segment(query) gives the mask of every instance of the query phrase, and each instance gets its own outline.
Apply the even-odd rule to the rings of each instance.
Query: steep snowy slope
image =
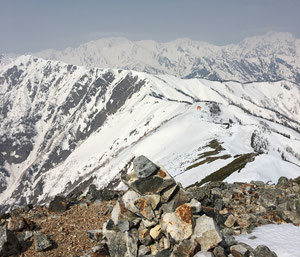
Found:
[[[269,81],[288,80],[300,84],[300,40],[295,38],[290,33],[281,33],[271,32],[265,35],[247,38],[238,44],[222,46],[218,46],[203,42],[199,42],[188,39],[180,39],[166,43],[159,43],[151,40],[137,41],[130,41],[124,38],[106,38],[95,41],[91,41],[76,48],[68,48],[63,51],[47,50],[38,53],[34,53],[35,56],[53,60],[57,60],[76,65],[105,68],[119,68],[160,74],[161,73],[171,74],[183,78],[204,78],[221,81],[232,80],[243,82],[256,81]]]
[[[214,82],[202,79],[181,79],[168,75],[155,76],[145,73],[131,71],[80,67],[53,61],[47,61],[30,56],[22,56],[15,61],[0,69],[0,185],[2,210],[16,204],[45,202],[58,193],[66,194],[77,188],[84,189],[92,182],[100,186],[112,186],[117,183],[120,173],[128,168],[133,157],[138,154],[143,154],[167,168],[176,179],[186,186],[196,182],[203,183],[214,179],[240,180],[258,179],[275,181],[282,175],[293,177],[300,175],[300,123],[300,102],[298,85],[285,81],[270,83],[254,83],[242,84],[234,82]]]

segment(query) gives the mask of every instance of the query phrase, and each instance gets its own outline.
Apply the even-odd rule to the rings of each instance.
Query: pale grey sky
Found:
[[[248,36],[263,34],[271,30],[289,32],[298,38],[300,37],[300,0],[0,0],[0,53],[9,52],[23,53],[31,51],[37,51],[49,48],[62,49],[68,46],[77,46],[82,43],[104,37],[121,36],[132,40],[151,39],[159,41],[168,41],[184,37],[208,42],[220,45],[237,42]]]

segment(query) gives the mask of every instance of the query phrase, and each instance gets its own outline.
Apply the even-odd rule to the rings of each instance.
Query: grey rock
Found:
[[[234,223],[235,223],[236,219],[231,213],[227,218],[224,224],[225,226],[229,228],[233,227]]]
[[[174,185],[173,185],[165,189],[161,192],[161,202],[164,203],[168,202],[170,198],[172,198],[175,193],[179,190],[179,186],[176,184]]]
[[[49,237],[45,235],[40,232],[37,232],[35,235],[35,249],[37,252],[46,251],[52,248],[53,244],[53,242]]]
[[[192,199],[190,202],[191,209],[193,214],[199,213],[201,210],[201,203],[195,199]]]
[[[169,213],[174,212],[177,207],[181,205],[190,201],[190,197],[189,196],[184,190],[180,188],[170,201],[167,203],[163,204],[161,209],[162,209],[164,213]]]
[[[148,246],[149,245],[153,242],[153,240],[151,236],[150,235],[150,230],[147,228],[146,228],[142,223],[138,229],[138,238],[141,243]]]
[[[213,253],[215,257],[226,257],[225,251],[224,248],[220,247],[222,246],[218,246],[214,248]]]
[[[130,188],[142,195],[153,194],[157,194],[161,192],[164,189],[170,186],[175,184],[175,182],[172,178],[168,178],[162,177],[158,175],[156,175],[146,178],[134,179],[136,180],[131,179],[127,180],[123,178],[123,182]]]
[[[222,237],[218,227],[213,219],[205,215],[203,215],[196,220],[196,224],[192,238],[198,242],[201,246],[202,251],[203,250],[208,250],[212,248],[217,246],[222,240]]]
[[[195,252],[195,249],[197,245],[194,241],[190,240],[185,240],[174,246],[174,249],[171,255],[171,257],[187,257],[194,256]]]
[[[125,208],[126,208],[137,215],[146,219],[151,220],[155,217],[153,210],[153,207],[157,208],[156,207],[160,200],[160,197],[157,195],[152,195],[142,196],[134,191],[130,190],[123,195],[122,200],[124,204]]]
[[[17,234],[18,241],[21,242],[26,241],[32,238],[33,236],[33,232],[31,231],[24,231],[22,232]]]
[[[170,257],[171,253],[171,251],[167,249],[163,249],[165,250],[160,251],[157,253],[156,253],[155,257]]]
[[[201,252],[197,252],[194,256],[195,257],[214,257],[212,253],[211,252],[203,251],[199,251]]]
[[[135,158],[133,162],[133,167],[135,172],[139,178],[146,178],[152,175],[157,172],[160,168],[146,157],[142,155]]]
[[[254,257],[253,250],[250,246],[243,243],[238,243],[238,244],[231,246],[230,249],[231,252],[234,257]]]
[[[68,202],[66,197],[57,195],[50,203],[49,206],[49,212],[55,212],[60,213],[66,211],[68,208]]]
[[[13,215],[9,220],[8,225],[8,229],[11,231],[21,231],[26,228],[27,228],[27,223],[26,221],[22,216],[18,215]]]
[[[277,254],[269,249],[267,246],[263,245],[261,245],[257,246],[254,250],[254,256],[257,257],[277,257]]]
[[[138,250],[138,256],[143,256],[151,253],[151,250],[149,246],[141,245],[140,246]]]
[[[117,225],[120,231],[122,232],[129,231],[132,226],[132,223],[130,221],[126,220],[119,220],[118,224]]]
[[[102,239],[102,230],[90,230],[86,231],[89,238],[93,240],[94,241],[101,241]]]
[[[277,186],[281,186],[285,187],[289,185],[289,181],[288,178],[287,178],[283,176],[282,176],[278,179]]]
[[[125,208],[124,204],[122,202],[118,201],[114,207],[111,213],[111,218],[114,224],[118,224],[120,220],[127,220],[132,221],[137,219],[138,217],[137,215]]]
[[[214,208],[219,211],[223,209],[224,203],[222,199],[216,199],[214,203]]]
[[[98,190],[94,184],[89,185],[89,189],[86,195],[86,198],[88,202],[102,201],[106,201],[115,200],[119,198],[120,194],[120,192],[118,191],[107,189],[108,188]]]
[[[2,248],[7,241],[8,239],[8,232],[5,226],[1,226],[3,227],[0,227],[0,252]]]
[[[110,255],[110,256],[119,257],[133,257],[137,256],[138,252],[138,240],[134,233],[129,232],[121,233],[123,232],[118,232],[108,237],[108,242],[107,242]]]
[[[148,228],[151,227],[155,226],[158,222],[158,221],[154,219],[155,220],[150,221],[146,219],[143,219],[142,222],[144,226]]]
[[[209,199],[211,194],[210,190],[208,186],[204,186],[200,187],[195,186],[187,189],[187,192],[191,198],[194,198],[202,203],[204,200]]]
[[[18,254],[20,252],[21,248],[20,244],[17,238],[11,231],[7,230],[6,226],[2,226],[1,228],[0,226],[0,256],[9,256]]]
[[[235,244],[237,244],[237,243],[236,239],[232,236],[225,236],[224,238],[224,242],[225,242],[228,247],[229,245],[229,247]]]

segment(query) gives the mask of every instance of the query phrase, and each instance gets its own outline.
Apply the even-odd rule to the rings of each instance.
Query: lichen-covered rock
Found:
[[[164,213],[174,212],[177,207],[181,205],[190,201],[190,197],[189,196],[183,189],[179,188],[179,189],[173,197],[173,198],[169,200],[170,201],[162,205],[162,209]]]
[[[196,225],[194,231],[193,237],[192,238],[198,242],[201,246],[201,250],[208,250],[212,248],[217,246],[222,240],[222,237],[218,228],[214,220],[206,215],[203,215],[196,220]]]
[[[192,234],[193,232],[192,221],[192,217],[191,206],[188,204],[183,204],[177,208],[175,212],[171,213],[167,213],[162,216],[161,224],[162,226],[163,231],[164,231],[170,235],[176,242],[182,241],[189,238]]]
[[[125,208],[126,208],[134,213],[139,216],[145,218],[149,220],[152,220],[155,216],[153,209],[155,209],[158,203],[159,203],[160,197],[156,195],[150,195],[142,196],[134,191],[130,190],[123,195],[122,200],[124,204]]]

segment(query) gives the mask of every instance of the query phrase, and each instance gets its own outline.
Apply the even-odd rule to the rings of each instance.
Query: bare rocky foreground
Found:
[[[0,244],[0,256],[121,256],[150,256],[165,257],[211,256],[222,257],[230,256],[239,257],[249,256],[260,257],[273,257],[278,256],[265,246],[258,246],[255,250],[245,244],[236,242],[233,236],[243,233],[249,233],[256,227],[264,224],[281,223],[292,223],[299,226],[300,220],[300,192],[299,179],[289,180],[283,177],[279,179],[277,185],[267,185],[262,182],[240,183],[229,184],[222,182],[213,182],[201,187],[196,186],[184,189],[166,172],[143,156],[134,159],[134,171],[124,175],[122,179],[129,189],[125,192],[98,190],[92,184],[85,196],[79,193],[67,196],[58,196],[47,206],[25,206],[14,210],[10,213],[1,213]]]

